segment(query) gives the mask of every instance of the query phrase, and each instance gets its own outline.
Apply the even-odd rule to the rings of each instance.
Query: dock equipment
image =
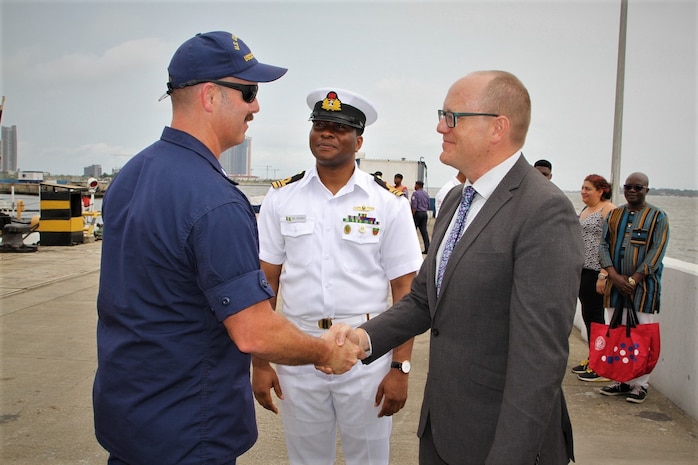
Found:
[[[84,222],[82,212],[82,194],[88,188],[73,185],[50,183],[40,183],[40,206],[41,210],[39,232],[40,230],[40,245],[45,246],[68,246],[84,243]]]
[[[24,241],[29,235],[37,229],[38,224],[34,225],[23,223],[13,223],[11,222],[2,226],[2,242],[0,245],[0,252],[3,253],[9,252],[13,253],[34,252],[38,251],[38,246],[34,244],[25,244]]]

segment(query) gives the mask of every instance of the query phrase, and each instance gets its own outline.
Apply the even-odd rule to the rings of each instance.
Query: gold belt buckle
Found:
[[[325,329],[325,330],[329,329],[332,325],[332,318],[324,318],[319,320],[318,321],[318,327],[321,329]]]

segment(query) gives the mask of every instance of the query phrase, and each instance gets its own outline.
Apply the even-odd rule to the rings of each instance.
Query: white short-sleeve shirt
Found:
[[[357,168],[348,183],[334,196],[321,182],[314,167],[299,180],[277,189],[271,188],[262,203],[259,216],[260,259],[272,264],[283,264],[279,287],[285,314],[292,317],[315,318],[339,318],[384,311],[387,307],[390,280],[418,270],[423,260],[412,217],[409,203],[379,185],[372,176]]]

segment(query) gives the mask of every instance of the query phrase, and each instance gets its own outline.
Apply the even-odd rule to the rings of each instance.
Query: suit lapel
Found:
[[[513,191],[519,187],[525,175],[530,170],[530,165],[521,154],[515,164],[505,176],[487,200],[455,246],[444,273],[441,289],[441,296],[445,295],[450,280],[459,263],[478,237],[501,209],[513,196]],[[448,214],[449,222],[456,210],[459,202],[455,200],[454,205],[449,205]],[[438,245],[442,241],[449,223],[441,223],[443,231],[439,230]],[[435,270],[435,263],[430,266]],[[436,293],[434,284],[434,298]]]

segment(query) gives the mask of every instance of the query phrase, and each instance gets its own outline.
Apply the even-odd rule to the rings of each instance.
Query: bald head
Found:
[[[639,172],[635,172],[627,176],[624,187],[623,188],[624,196],[630,209],[636,211],[644,207],[646,203],[646,197],[649,191],[649,178],[643,173]]]
[[[524,145],[530,123],[531,113],[531,102],[529,94],[522,82],[510,72],[495,70],[472,72],[455,82],[451,89],[468,89],[468,95],[464,95],[465,99],[469,100],[481,111],[506,116],[510,122],[510,136],[512,143],[520,148]]]
[[[503,71],[492,70],[490,71],[477,71],[464,76],[453,84],[446,95],[442,112],[445,115],[451,111],[454,115],[447,124],[445,116],[437,127],[437,131],[443,135],[442,153],[439,160],[463,172],[469,180],[473,181],[521,149],[525,142],[530,122],[531,106],[529,94],[519,79],[510,73]]]
[[[507,116],[511,122],[511,140],[520,147],[524,145],[530,123],[531,111],[531,101],[527,90],[518,78],[512,74],[504,71],[478,71],[472,75],[482,75],[488,80],[481,96],[482,105],[494,113]]]
[[[628,183],[628,181],[638,183],[643,185],[647,187],[649,187],[649,179],[647,175],[641,172],[634,172],[627,176],[626,183]]]

